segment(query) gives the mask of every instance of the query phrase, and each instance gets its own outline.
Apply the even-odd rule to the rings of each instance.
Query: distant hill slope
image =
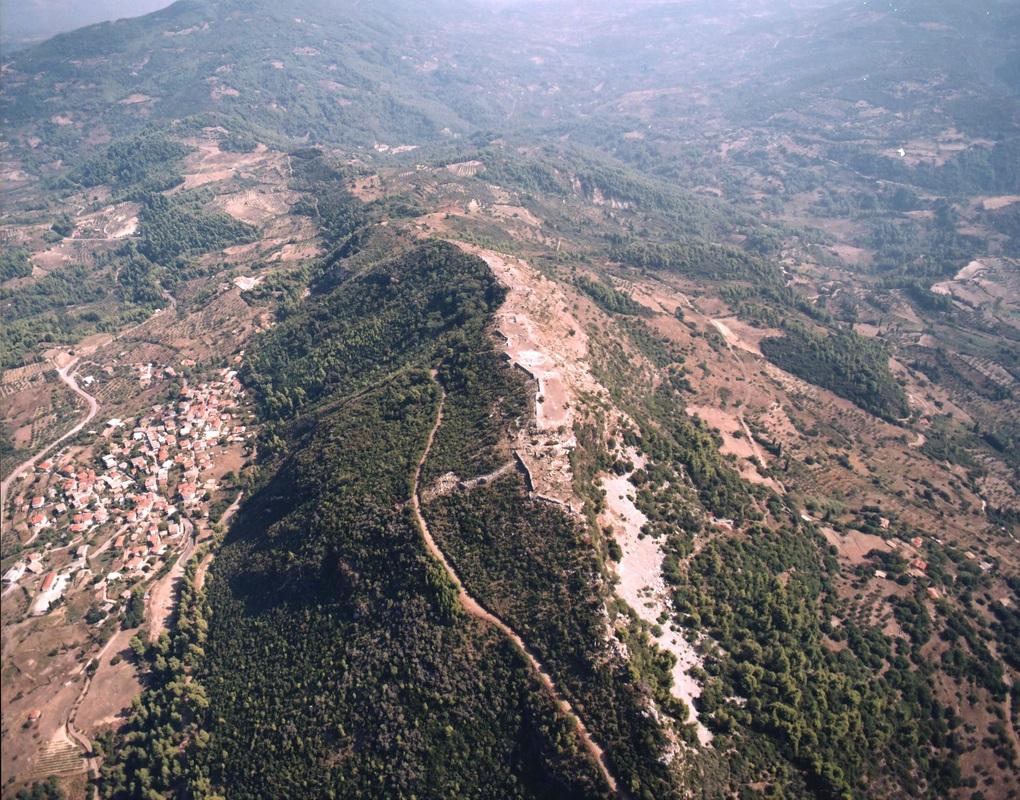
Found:
[[[102,21],[135,16],[157,10],[168,5],[168,0],[92,0],[86,4],[73,0],[0,0],[0,44],[6,53],[38,42],[57,34]]]
[[[156,122],[212,112],[287,137],[308,137],[352,146],[430,140],[469,126],[443,99],[443,76],[426,77],[428,50],[412,36],[427,25],[422,11],[411,4],[395,3],[338,8],[325,3],[301,2],[283,6],[258,0],[182,0],[164,10],[142,17],[98,24],[56,37],[14,56],[9,63],[3,102],[3,115],[11,126],[40,125],[56,138],[72,144],[100,127],[119,134]],[[444,20],[444,5],[429,3],[429,25]],[[58,110],[63,120],[51,121]]]
[[[648,130],[625,143],[633,151],[655,153],[662,137],[720,124],[764,124],[817,130],[835,103],[856,136],[873,136],[886,125],[952,127],[982,136],[1015,135],[1020,126],[1016,88],[1020,65],[1011,44],[1020,33],[1020,16],[1012,5],[986,0],[967,10],[954,3],[877,9],[864,2],[774,4],[745,0],[742,14],[721,20],[712,4],[633,3],[593,5],[581,16],[566,2],[502,8],[473,0],[447,0],[418,4],[396,0],[370,4],[301,0],[283,5],[260,0],[183,0],[148,16],[89,26],[14,54],[6,64],[1,113],[17,133],[33,132],[47,144],[76,147],[98,130],[120,135],[148,125],[200,115],[261,130],[265,134],[359,148],[420,145],[479,131],[566,134],[585,141],[619,140],[625,131]],[[899,117],[870,117],[868,107],[880,106]]]

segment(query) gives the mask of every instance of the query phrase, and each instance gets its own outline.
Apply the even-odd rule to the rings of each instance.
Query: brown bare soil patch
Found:
[[[217,203],[226,213],[239,220],[257,225],[261,225],[271,219],[287,213],[290,207],[297,199],[297,194],[290,191],[274,191],[263,188],[258,188],[217,198]]]
[[[542,221],[528,210],[521,206],[516,206],[500,204],[496,204],[491,207],[491,212],[493,216],[499,219],[516,220],[533,227],[541,227]]]
[[[247,170],[272,159],[282,160],[284,155],[270,151],[261,143],[251,153],[237,153],[220,151],[217,140],[212,138],[186,140],[195,150],[184,159],[184,189],[193,188],[207,183],[229,179],[242,170]]]
[[[5,780],[11,776],[17,780],[42,779],[46,778],[44,758],[51,742],[60,742],[64,734],[64,722],[79,692],[82,678],[75,645],[77,631],[56,619],[47,618],[41,621],[37,620],[5,629],[3,646],[4,668],[1,709],[5,734],[0,762]],[[39,720],[27,728],[23,725],[32,711],[42,712]],[[48,655],[56,649],[56,656]]]
[[[743,420],[735,414],[716,408],[705,406],[688,406],[686,412],[701,419],[711,428],[716,430],[722,439],[721,454],[735,456],[738,460],[737,468],[743,478],[753,483],[769,486],[778,492],[784,491],[773,479],[764,477],[758,469],[768,467],[765,455],[755,444]]]
[[[79,217],[75,220],[76,226],[73,236],[78,239],[115,239],[124,238],[132,235],[138,230],[138,214],[140,210],[140,203],[122,203]]]
[[[847,559],[851,564],[856,565],[864,562],[868,553],[875,549],[885,552],[892,552],[895,548],[882,537],[854,530],[844,534],[840,533],[828,526],[822,526],[820,531],[828,543],[836,547],[841,557]]]
[[[34,265],[47,272],[57,269],[76,260],[76,254],[72,244],[66,241],[55,244],[45,251],[31,254],[31,259]]]
[[[1018,202],[1020,202],[1020,195],[1004,195],[1006,196],[988,197],[981,199],[981,207],[986,210],[998,210]]]
[[[569,309],[570,304],[562,286],[537,273],[525,261],[461,242],[454,242],[465,251],[477,255],[487,262],[499,281],[509,290],[506,300],[497,313],[495,327],[504,340],[508,358],[534,380],[536,388],[534,425],[519,435],[515,447],[531,472],[536,491],[566,504],[574,500],[569,454],[575,445],[573,426],[580,396],[584,394],[604,395],[605,391],[592,377],[587,363],[588,347],[586,333]]]
[[[869,263],[871,259],[871,253],[866,249],[845,244],[831,245],[830,249],[843,261],[851,265],[861,265]]]
[[[733,316],[712,320],[713,325],[731,346],[741,349],[760,357],[760,342],[763,338],[781,336],[783,331],[773,328],[758,328]]]
[[[479,173],[484,167],[483,162],[475,160],[446,165],[445,169],[450,173],[458,177],[472,177]]]
[[[356,178],[349,188],[353,195],[364,202],[370,202],[379,199],[386,194],[381,181],[377,175]]]
[[[214,83],[210,91],[210,98],[215,101],[219,101],[225,97],[240,97],[240,91],[230,86],[218,83]]]
[[[311,259],[319,255],[321,251],[318,245],[314,243],[287,243],[280,248],[278,252],[273,255],[271,261],[288,263]]]
[[[116,633],[99,658],[99,664],[89,689],[75,717],[76,726],[92,737],[103,728],[110,726],[117,727],[125,719],[133,698],[141,693],[143,687],[138,677],[129,643],[136,631],[132,629]]]

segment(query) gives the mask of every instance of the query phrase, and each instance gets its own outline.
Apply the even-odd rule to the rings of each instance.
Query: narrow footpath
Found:
[[[89,794],[90,800],[98,800],[99,794],[98,786],[100,761],[99,757],[95,755],[92,742],[85,733],[76,728],[74,722],[78,711],[89,691],[94,676],[86,673],[81,690],[72,707],[65,723],[65,730],[70,740],[81,749],[90,782]],[[114,639],[112,637],[95,658],[100,659]]]
[[[434,424],[428,436],[424,450],[416,468],[410,502],[415,519],[430,554],[441,564],[457,590],[459,603],[467,614],[493,626],[509,638],[523,654],[537,674],[542,684],[550,694],[559,710],[574,721],[579,739],[594,759],[604,779],[614,793],[619,794],[617,782],[607,768],[603,751],[591,736],[584,723],[558,691],[554,681],[527,647],[520,636],[508,625],[486,609],[468,593],[460,579],[432,536],[422,513],[419,498],[419,487],[421,472],[430,452],[435,436],[441,425],[446,397],[445,391],[439,385],[440,397]]]

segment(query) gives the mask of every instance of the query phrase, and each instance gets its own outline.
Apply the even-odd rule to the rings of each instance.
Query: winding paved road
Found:
[[[595,761],[604,779],[614,793],[619,793],[617,782],[607,768],[603,751],[591,736],[584,723],[558,691],[555,683],[539,661],[529,650],[520,636],[508,625],[485,608],[468,593],[460,579],[432,536],[422,513],[419,498],[419,487],[421,472],[429,454],[436,434],[441,424],[446,396],[445,392],[440,385],[440,397],[435,422],[428,436],[424,450],[416,468],[410,504],[418,526],[430,554],[441,564],[457,590],[459,603],[466,613],[495,627],[512,641],[528,661],[537,674],[542,684],[550,694],[561,713],[575,722],[577,734],[583,745]]]
[[[17,467],[0,484],[0,509],[5,512],[9,486],[17,478],[26,471],[32,469],[39,460],[63,442],[77,434],[95,417],[99,407],[98,401],[79,387],[73,374],[78,359],[76,358],[63,368],[57,368],[56,372],[60,380],[76,394],[84,399],[88,406],[88,412],[84,418],[70,430]],[[39,533],[35,533],[25,544],[30,544]]]

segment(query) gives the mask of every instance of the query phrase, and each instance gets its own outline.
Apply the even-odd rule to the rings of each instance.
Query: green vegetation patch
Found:
[[[157,133],[145,133],[112,143],[101,153],[86,160],[72,170],[69,176],[70,180],[88,188],[106,184],[116,188],[122,188],[140,183],[150,178],[154,172],[164,170],[189,152],[189,148],[182,144]]]
[[[440,475],[450,472],[467,479],[490,473],[509,460],[511,456],[508,444],[514,431],[527,419],[531,411],[524,379],[518,371],[510,369],[503,355],[497,351],[494,338],[486,334],[472,340],[462,336],[453,337],[442,355],[437,377],[447,393],[443,423],[437,432],[429,458],[424,466],[422,479],[426,485]]]
[[[148,797],[150,792],[202,797],[225,792],[239,798],[302,796],[451,796],[537,798],[605,796],[597,773],[517,652],[500,634],[480,628],[459,615],[453,590],[438,567],[426,556],[410,515],[393,502],[407,497],[408,481],[435,411],[436,386],[425,372],[409,372],[338,411],[296,425],[293,451],[246,506],[209,579],[207,599],[194,593],[194,561],[184,576],[179,621],[171,638],[136,648],[148,666],[151,686],[137,705],[123,740],[104,742],[112,754],[104,765],[104,797]]]
[[[238,797],[345,796],[600,797],[599,778],[546,697],[534,685],[526,664],[503,637],[461,617],[453,590],[439,567],[429,558],[406,505],[412,475],[434,417],[439,391],[427,373],[415,370],[295,428],[292,440],[300,442],[244,509],[218,559],[209,588],[213,616],[201,680],[209,690],[211,746],[201,754],[200,776]]]
[[[281,322],[271,334],[253,345],[243,375],[254,390],[264,413],[271,418],[282,418],[329,395],[341,397],[411,362],[427,363],[453,332],[462,330],[465,336],[478,336],[492,311],[502,302],[504,294],[482,260],[465,255],[451,244],[431,242],[341,281],[335,290],[310,300],[301,312]]]
[[[671,243],[639,242],[621,242],[615,245],[611,253],[613,258],[628,265],[646,269],[670,271],[685,275],[715,279],[741,279],[759,282],[774,282],[778,276],[778,270],[766,262],[735,247],[713,244],[695,239]]]
[[[208,610],[201,623],[179,625],[192,639],[185,655],[147,655],[154,680],[124,738],[112,741],[104,794],[117,798],[145,796],[360,797],[599,798],[607,795],[599,772],[524,660],[503,634],[464,616],[442,568],[429,557],[408,506],[414,473],[438,409],[439,385],[428,370],[433,357],[451,392],[465,393],[484,385],[481,404],[466,399],[454,410],[450,454],[470,446],[464,436],[497,392],[511,393],[516,384],[489,380],[481,374],[491,368],[503,370],[484,331],[493,283],[482,262],[444,245],[425,245],[340,282],[330,293],[293,310],[292,316],[262,338],[249,380],[293,401],[262,406],[280,420],[263,437],[261,466],[206,584]],[[193,689],[182,690],[180,661]]]
[[[147,646],[140,635],[132,639],[131,648],[148,673],[148,688],[133,702],[131,714],[117,741],[110,731],[96,738],[97,751],[105,756],[100,775],[100,791],[104,798],[126,798],[171,796],[183,791],[189,782],[181,752],[186,748],[195,753],[207,746],[209,738],[200,724],[209,705],[205,690],[194,671],[205,655],[203,648],[207,635],[209,610],[202,593],[195,589],[195,578],[199,561],[204,553],[198,553],[186,566],[178,592],[176,620],[172,633],[163,633],[157,641]],[[132,597],[124,627],[135,627],[143,621],[145,603],[139,590]]]
[[[614,654],[607,640],[598,568],[592,556],[591,545],[573,520],[561,509],[545,501],[529,499],[519,474],[513,473],[485,487],[440,497],[428,505],[425,511],[431,531],[473,595],[518,632],[582,714],[595,739],[605,748],[609,766],[634,798],[663,798],[675,796],[669,769],[659,760],[666,741],[663,729],[648,712],[648,700],[633,679],[626,661]]]
[[[790,326],[783,337],[767,337],[759,343],[764,356],[781,368],[807,381],[828,389],[880,418],[890,421],[905,417],[910,413],[905,393],[892,374],[888,365],[889,354],[881,344],[867,340],[852,332],[834,332],[828,335],[819,335],[799,326]]]
[[[578,287],[586,294],[601,308],[609,313],[637,316],[651,316],[650,310],[622,292],[604,283],[583,277],[577,280]]]
[[[90,270],[80,265],[72,266],[53,272],[18,289],[0,289],[0,316],[4,317],[0,330],[0,368],[15,366],[25,360],[39,344],[52,342],[73,342],[92,333],[117,330],[121,326],[144,319],[154,305],[148,301],[141,304],[119,304],[118,300],[131,300],[130,292],[124,296],[125,286],[109,279],[111,271],[101,262],[98,269]],[[155,305],[163,304],[161,298]]]
[[[951,713],[938,703],[926,673],[913,669],[907,657],[909,643],[896,644],[877,629],[844,622],[833,630],[828,621],[840,611],[828,577],[836,568],[832,556],[823,557],[818,538],[805,528],[753,528],[744,536],[712,539],[675,578],[675,603],[686,624],[709,634],[722,648],[704,664],[710,677],[698,702],[704,718],[722,735],[764,736],[779,747],[777,752],[799,771],[810,794],[822,798],[856,798],[870,796],[868,786],[881,776],[897,785],[890,794],[914,797],[943,797],[960,781]],[[783,771],[774,762],[755,763],[758,745],[737,746],[733,752],[740,753],[738,769]],[[797,784],[784,781],[786,789],[800,795]],[[846,645],[843,649],[826,640],[825,633]]]
[[[254,241],[258,232],[253,226],[235,219],[224,213],[211,214],[177,200],[158,194],[146,194],[143,198],[144,206],[139,215],[141,241],[139,251],[154,263],[167,264],[184,255],[204,253],[232,245]]]
[[[642,426],[640,439],[629,432],[623,437],[626,443],[635,445],[652,456],[652,462],[647,468],[635,472],[631,482],[649,491],[681,486],[688,481],[693,485],[702,506],[713,514],[740,522],[761,518],[761,513],[756,507],[755,496],[764,492],[742,480],[739,474],[720,457],[721,440],[700,422],[691,418],[676,400],[676,391],[663,384],[654,394],[649,405],[654,423],[645,422]]]
[[[32,275],[32,265],[27,252],[18,248],[0,250],[0,282]]]

